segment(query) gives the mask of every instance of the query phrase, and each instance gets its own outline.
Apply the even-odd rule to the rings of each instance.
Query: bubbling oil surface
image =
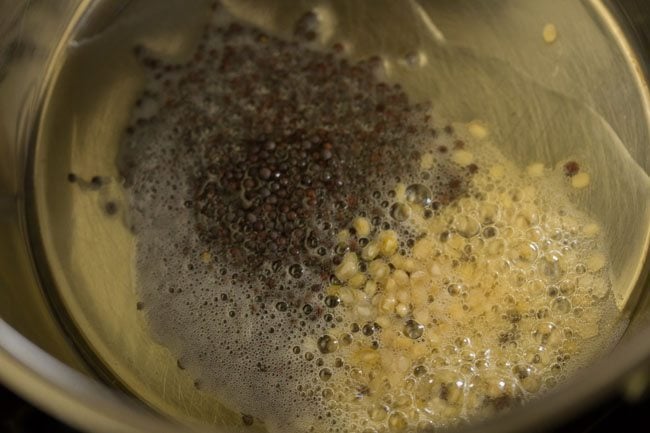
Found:
[[[485,126],[445,122],[427,104],[412,104],[399,86],[382,82],[381,58],[350,63],[341,44],[326,51],[317,46],[318,18],[308,13],[295,25],[295,40],[285,41],[235,21],[219,5],[192,59],[187,64],[167,64],[141,46],[135,52],[148,74],[147,87],[137,104],[121,150],[120,165],[129,195],[131,220],[138,239],[137,266],[141,309],[147,316],[153,336],[179,356],[178,366],[194,377],[196,387],[214,393],[234,409],[262,420],[271,431],[397,431],[450,425],[523,402],[553,386],[595,354],[598,347],[613,338],[611,332],[603,333],[616,320],[600,226],[570,203],[577,192],[570,185],[575,174],[537,164],[522,171],[491,143]]]
[[[568,164],[552,171],[533,165],[521,171],[490,145],[465,135],[462,159],[474,161],[480,169],[472,178],[468,193],[429,218],[425,216],[426,206],[421,206],[423,185],[396,185],[397,204],[410,208],[407,222],[419,235],[404,255],[394,251],[404,238],[395,231],[372,231],[367,245],[357,254],[349,251],[335,271],[339,282],[328,287],[327,296],[335,298],[337,326],[316,340],[317,349],[329,359],[322,371],[336,371],[336,360],[342,360],[347,367],[323,380],[323,395],[331,410],[340,410],[358,426],[374,431],[440,427],[461,419],[488,415],[525,401],[555,386],[598,350],[597,341],[614,316],[600,227],[570,204],[572,181],[565,179]]]

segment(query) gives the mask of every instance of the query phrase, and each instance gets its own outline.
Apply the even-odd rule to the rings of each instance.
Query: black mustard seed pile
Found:
[[[318,18],[310,12],[297,22],[293,40],[280,39],[230,19],[222,8],[216,6],[215,18],[206,28],[193,56],[185,63],[167,63],[143,46],[133,52],[149,77],[146,87],[137,103],[121,149],[118,163],[129,195],[131,220],[138,239],[137,257],[141,298],[136,307],[147,315],[155,338],[172,349],[182,367],[196,377],[195,387],[216,392],[236,409],[262,419],[277,431],[289,431],[324,416],[320,385],[312,381],[324,367],[344,369],[341,360],[323,358],[318,348],[305,348],[306,340],[338,325],[335,301],[323,294],[328,284],[336,281],[334,270],[347,252],[358,251],[369,242],[351,227],[352,218],[362,216],[372,222],[372,235],[383,229],[399,231],[404,255],[419,235],[402,223],[395,197],[395,184],[416,185],[415,191],[426,192],[424,215],[430,217],[467,191],[468,179],[479,169],[475,164],[462,168],[450,162],[450,153],[464,146],[450,125],[435,125],[428,104],[412,104],[400,86],[381,81],[382,60],[378,57],[354,62],[347,60],[342,43],[324,51],[316,45]],[[435,168],[420,169],[421,149],[434,150]],[[350,236],[341,242],[336,235],[346,229]]]
[[[171,158],[194,159],[196,169],[190,174],[192,190],[186,197],[174,197],[195,214],[197,234],[215,256],[227,256],[230,264],[255,269],[270,261],[295,276],[303,275],[293,264],[316,269],[328,264],[337,253],[333,240],[337,231],[345,227],[354,215],[367,215],[376,226],[392,224],[388,213],[392,200],[390,189],[398,182],[417,181],[421,176],[434,193],[431,212],[463,193],[466,176],[474,167],[463,173],[441,163],[438,171],[419,173],[419,150],[440,134],[453,135],[451,126],[439,131],[432,126],[429,108],[426,104],[411,104],[399,85],[390,85],[376,79],[382,60],[375,58],[352,64],[341,55],[342,46],[337,44],[330,52],[320,52],[304,44],[316,36],[304,26],[314,25],[308,14],[296,27],[296,41],[285,41],[237,23],[208,28],[192,59],[184,65],[165,64],[139,48],[136,52],[143,64],[161,84],[160,93],[146,95],[157,100],[164,110],[175,112],[175,119],[170,139],[179,144]],[[150,121],[138,118],[128,131],[131,135],[136,128],[146,128]],[[449,149],[441,144],[438,157],[445,161]],[[221,49],[212,48],[214,38],[220,39]],[[123,174],[130,178],[128,165]]]

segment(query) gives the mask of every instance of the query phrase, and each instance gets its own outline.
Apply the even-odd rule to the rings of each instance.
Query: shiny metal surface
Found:
[[[136,314],[133,261],[134,240],[124,219],[103,219],[101,209],[106,200],[120,200],[124,191],[116,180],[100,193],[91,194],[61,182],[71,170],[87,180],[96,175],[117,180],[115,161],[119,136],[143,80],[130,54],[134,40],[149,45],[166,57],[182,57],[194,40],[205,2],[195,2],[192,8],[180,0],[157,2],[142,0],[104,1],[16,2],[0,1],[0,20],[0,240],[0,379],[62,418],[93,431],[175,431],[180,427],[163,424],[146,410],[100,389],[86,377],[96,377],[141,399],[163,415],[192,423],[194,419],[234,431],[238,418],[210,396],[195,389],[189,376],[179,371],[169,350],[151,341],[142,317]],[[397,59],[414,50],[426,52],[430,65],[409,78],[398,66],[389,71],[389,79],[402,82],[413,98],[432,98],[446,116],[466,122],[478,117],[492,125],[509,153],[522,156],[519,163],[537,159],[552,162],[572,155],[599,169],[594,192],[583,204],[593,210],[609,231],[619,305],[633,318],[617,350],[546,397],[518,411],[479,427],[475,431],[527,431],[531,426],[554,422],[624,384],[623,377],[650,362],[650,297],[646,293],[646,256],[649,238],[650,106],[646,76],[650,31],[650,6],[641,1],[560,0],[538,1],[504,0],[489,2],[473,0],[340,2],[328,2],[331,12],[344,11],[323,38],[343,37],[353,41],[357,58],[378,52]],[[285,34],[299,14],[323,1],[223,1],[240,15],[271,31]],[[551,21],[560,30],[558,42],[549,46],[542,39],[541,28]],[[45,352],[42,353],[13,332],[17,331]],[[84,375],[74,374],[45,353]]]

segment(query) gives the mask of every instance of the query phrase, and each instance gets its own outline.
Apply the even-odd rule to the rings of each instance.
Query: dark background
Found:
[[[644,433],[650,431],[650,394],[635,404],[625,403],[621,398],[613,399],[595,408],[563,427],[547,433],[610,433],[624,431],[628,433]],[[55,420],[18,397],[10,391],[0,386],[0,433],[81,433]]]

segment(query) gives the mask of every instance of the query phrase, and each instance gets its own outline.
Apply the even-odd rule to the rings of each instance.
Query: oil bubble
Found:
[[[407,187],[405,193],[406,199],[409,203],[416,204],[421,205],[419,206],[427,207],[431,205],[433,200],[433,195],[431,189],[421,184],[412,184]]]
[[[339,347],[339,341],[335,338],[328,335],[323,335],[325,336],[320,337],[318,341],[318,347],[321,353],[326,354],[332,353],[337,351]]]
[[[403,331],[404,335],[412,339],[417,339],[423,336],[425,328],[422,324],[419,323],[414,320],[408,320],[405,325]]]
[[[399,222],[405,221],[409,219],[412,213],[412,209],[408,204],[402,203],[395,203],[391,208],[390,213],[393,219]]]

